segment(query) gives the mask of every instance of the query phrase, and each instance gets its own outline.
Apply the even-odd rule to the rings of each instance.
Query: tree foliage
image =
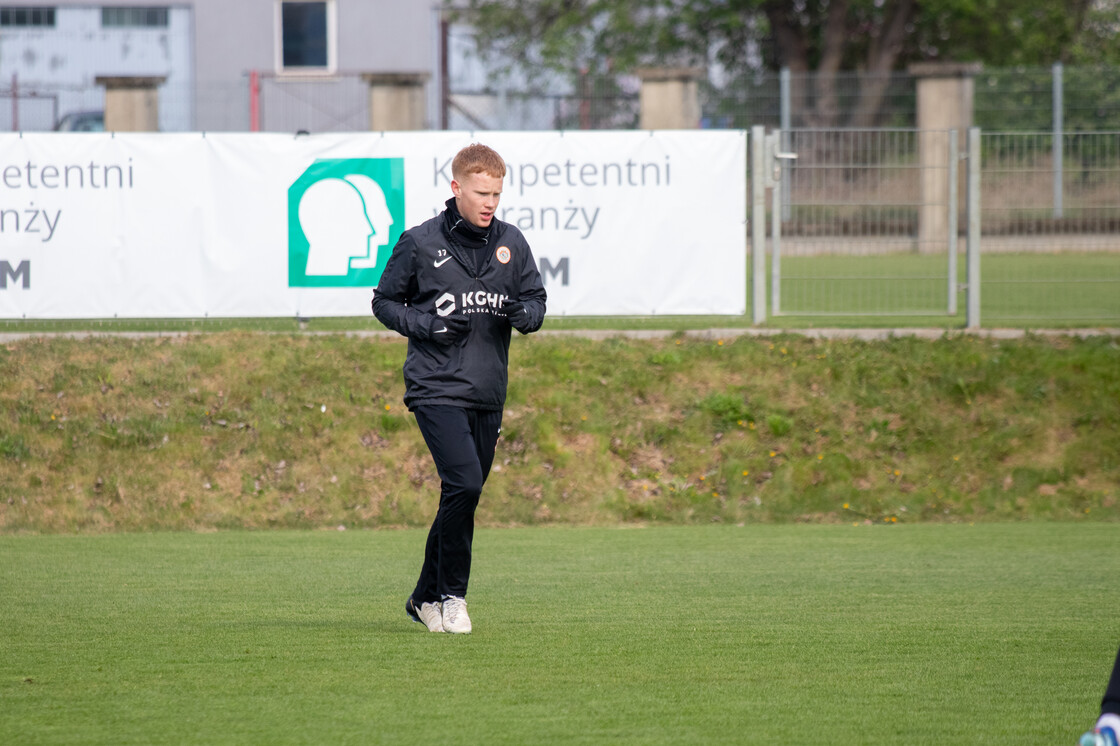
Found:
[[[795,91],[811,112],[810,124],[870,126],[885,92],[889,74],[917,61],[977,61],[989,66],[1048,65],[1054,62],[1091,63],[1120,62],[1120,47],[1115,41],[1120,21],[1120,0],[481,0],[479,0],[456,2],[456,17],[476,27],[481,54],[516,66],[524,73],[542,72],[593,75],[628,72],[642,66],[695,65],[722,69],[728,78],[786,67],[795,75],[806,74],[805,89]],[[866,73],[852,121],[839,122],[835,97],[837,75],[847,72]]]

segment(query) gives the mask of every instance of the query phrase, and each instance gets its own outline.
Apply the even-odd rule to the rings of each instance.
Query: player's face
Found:
[[[485,173],[473,173],[465,176],[461,181],[453,180],[451,184],[457,207],[461,216],[476,227],[483,228],[489,227],[499,202],[502,188],[502,179]]]

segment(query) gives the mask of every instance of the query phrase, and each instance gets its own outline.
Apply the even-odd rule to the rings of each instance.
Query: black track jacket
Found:
[[[373,295],[372,312],[385,326],[410,338],[403,370],[406,387],[404,401],[410,410],[419,405],[447,405],[486,410],[501,410],[505,404],[511,324],[501,306],[506,299],[523,302],[530,318],[520,331],[525,334],[538,330],[543,322],[547,296],[531,250],[519,228],[494,218],[484,241],[466,227],[450,199],[445,212],[403,233],[395,246]],[[417,334],[417,329],[428,323],[430,314],[445,315],[464,314],[470,319],[470,331],[453,345],[445,346]],[[473,243],[483,248],[469,248]]]

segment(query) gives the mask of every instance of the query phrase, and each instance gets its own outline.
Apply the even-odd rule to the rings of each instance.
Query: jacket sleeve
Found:
[[[519,330],[523,334],[528,334],[539,330],[543,323],[546,312],[546,305],[547,295],[543,285],[543,281],[531,250],[526,244],[526,251],[522,253],[524,258],[521,269],[519,301],[523,303],[529,316],[529,323]]]
[[[408,337],[426,338],[431,329],[429,315],[419,312],[408,303],[417,291],[417,285],[413,265],[415,245],[411,236],[406,232],[398,241],[392,252],[373,295],[371,306],[374,316],[388,328]]]

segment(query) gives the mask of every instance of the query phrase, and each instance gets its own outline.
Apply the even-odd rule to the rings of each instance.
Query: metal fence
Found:
[[[922,315],[956,313],[950,289],[955,283],[952,221],[956,223],[955,211],[950,209],[950,183],[957,184],[956,131],[881,130],[794,130],[777,134],[781,152],[797,157],[782,159],[781,171],[772,191],[772,215],[780,218],[778,230],[771,230],[771,309],[774,314],[817,315]]]
[[[1056,67],[981,71],[974,80],[974,119],[979,129],[974,150],[961,132],[914,130],[915,79],[906,75],[838,75],[830,104],[842,126],[804,127],[820,111],[818,83],[813,77],[765,72],[703,88],[703,126],[777,131],[757,152],[769,164],[752,183],[753,202],[762,199],[763,211],[752,223],[752,242],[770,237],[752,261],[769,258],[752,280],[755,316],[957,317],[970,303],[969,319],[993,323],[1120,322],[1120,70]],[[368,128],[368,88],[357,73],[328,79],[280,80],[265,75],[238,82],[160,88],[161,128],[166,130],[359,131]],[[455,88],[436,100],[429,118],[452,129],[612,129],[638,126],[638,81],[625,79],[585,81],[551,92]],[[71,107],[98,110],[104,103],[98,88],[49,90],[20,85],[14,76],[8,89],[0,85],[0,129],[51,129]],[[977,230],[973,276],[961,256],[970,228]],[[846,125],[862,116],[870,122],[861,128]],[[773,158],[780,153],[797,154],[797,159]],[[767,210],[779,218],[766,224]],[[967,175],[975,168],[972,192]]]
[[[704,124],[711,127],[748,127],[760,124],[772,128],[845,127],[849,128],[892,127],[916,127],[916,82],[914,77],[904,72],[875,75],[853,72],[839,73],[826,80],[813,73],[793,74],[787,69],[778,72],[762,71],[730,79],[719,84],[709,82],[701,88],[701,102]]]
[[[701,91],[705,126],[746,128],[760,124],[769,128],[904,128],[917,126],[916,76],[902,72],[879,74],[846,71],[825,79],[814,73],[795,74],[786,70],[761,72],[733,78],[718,85],[708,82]],[[1120,68],[1100,67],[1069,67],[1058,64],[1048,67],[982,68],[973,78],[973,124],[983,129],[1003,131],[1086,131],[1115,129],[1120,123]]]
[[[708,128],[742,128],[825,129],[912,128],[916,126],[916,76],[900,72],[878,75],[850,72],[823,79],[817,75],[785,72],[756,72],[701,84],[701,126]],[[342,71],[332,76],[301,79],[261,72],[254,87],[250,70],[238,81],[174,80],[159,88],[160,128],[164,131],[249,131],[255,124],[250,112],[259,106],[258,129],[276,132],[343,132],[368,130],[368,89],[359,72]],[[632,75],[557,78],[538,86],[498,84],[476,76],[459,77],[451,70],[446,89],[429,87],[429,127],[435,129],[503,130],[626,129],[638,126],[640,80]],[[973,124],[987,131],[1047,131],[1054,133],[1115,130],[1120,124],[1120,68],[1053,67],[982,69],[974,78]],[[0,81],[0,130],[42,131],[52,129],[67,113],[104,109],[104,89],[94,83],[57,85],[22,80],[15,74]]]
[[[1120,131],[1067,134],[1058,139],[1062,147],[1054,148],[1055,139],[1048,133],[983,132],[980,139],[981,183],[979,196],[982,232],[982,316],[988,320],[1120,320]]]
[[[553,130],[636,129],[639,124],[639,101],[637,93],[624,92],[611,87],[604,90],[589,90],[583,94],[548,93],[540,91],[507,91],[497,92],[484,90],[451,93],[445,103],[447,129],[474,130],[501,129],[521,131],[526,130]]]
[[[778,130],[766,136],[752,164],[753,226],[755,321],[770,315],[815,316],[956,316],[967,307],[967,322],[1120,322],[1120,132],[1076,133],[1055,140],[1049,133],[986,133],[972,129],[967,147],[955,131],[879,130]],[[753,129],[752,141],[764,139],[762,127]]]

